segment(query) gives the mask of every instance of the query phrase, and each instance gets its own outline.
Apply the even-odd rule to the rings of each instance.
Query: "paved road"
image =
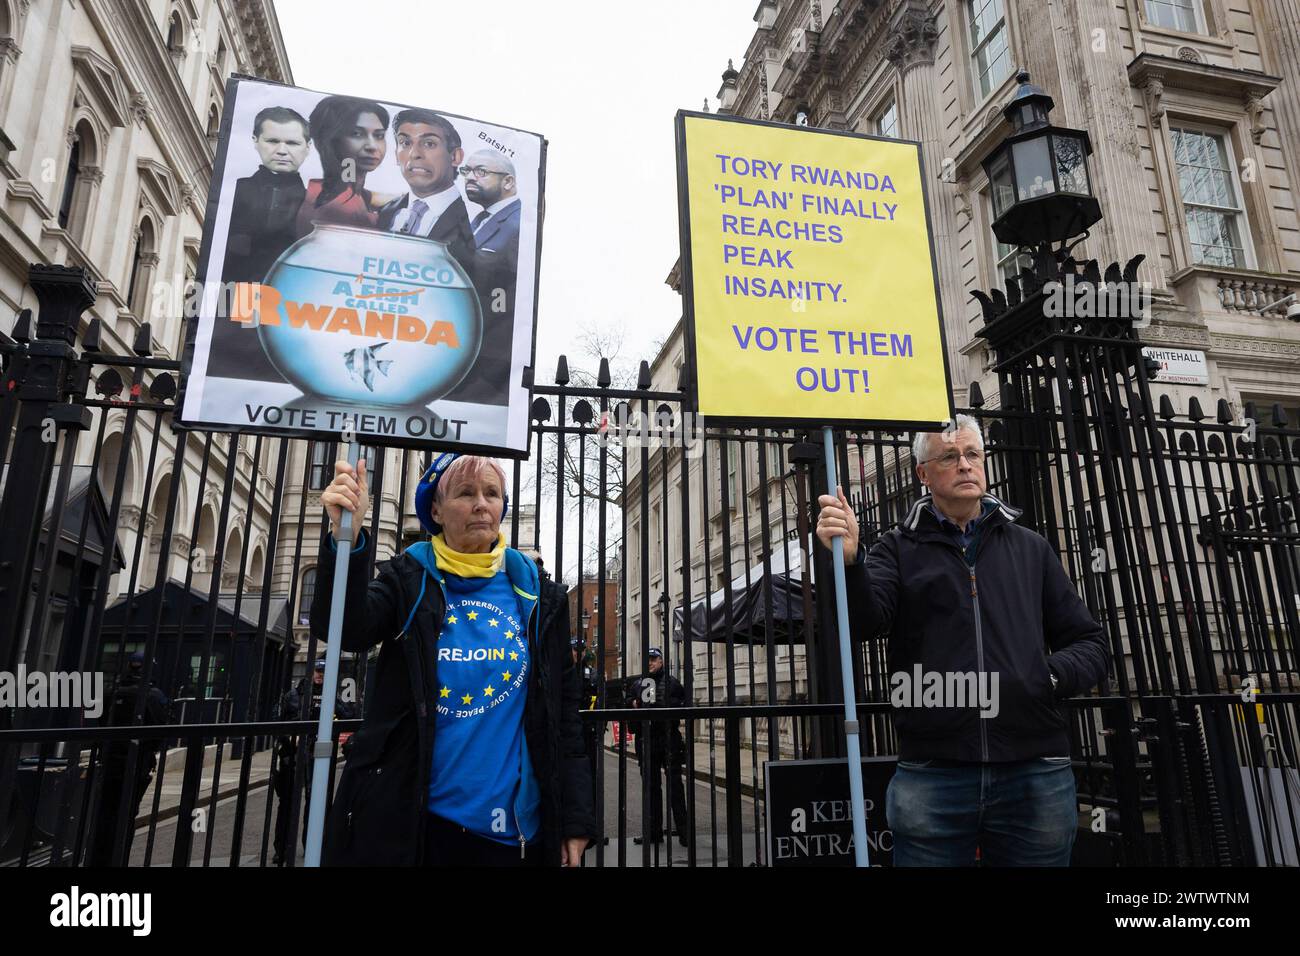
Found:
[[[687,866],[689,852],[676,841],[645,847],[634,844],[633,838],[642,832],[642,780],[634,757],[629,752],[621,773],[618,753],[604,752],[604,829],[610,840],[601,850],[591,847],[585,855],[585,866]],[[726,791],[697,780],[694,785],[695,841],[696,864],[700,866],[727,865]],[[237,806],[235,796],[220,800],[215,809],[193,825],[205,828],[192,834],[190,865],[207,866],[230,866]],[[261,866],[263,834],[274,825],[275,797],[268,811],[268,788],[264,786],[251,790],[246,799],[238,860],[238,866]],[[149,866],[171,866],[175,842],[177,819],[160,821],[155,830]],[[757,857],[755,809],[751,798],[741,795],[742,836],[741,855],[744,864],[752,864]],[[147,826],[138,829],[132,847],[131,866],[144,866],[149,839]],[[621,791],[627,809],[623,831],[621,861],[619,850],[619,797]],[[301,865],[303,859],[299,841],[296,865]],[[268,841],[265,858],[269,865],[272,852]]]

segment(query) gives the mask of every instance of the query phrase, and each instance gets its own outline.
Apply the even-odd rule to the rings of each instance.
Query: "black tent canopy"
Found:
[[[804,555],[797,540],[788,540],[773,548],[769,561],[770,574],[765,575],[762,561],[732,579],[729,605],[725,586],[690,604],[690,640],[726,643],[730,633],[737,644],[765,644],[769,636],[767,581],[771,583],[771,638],[774,643],[804,643]],[[673,638],[678,641],[684,640],[684,608],[680,605],[673,609]],[[809,606],[816,605],[813,577],[808,573]]]

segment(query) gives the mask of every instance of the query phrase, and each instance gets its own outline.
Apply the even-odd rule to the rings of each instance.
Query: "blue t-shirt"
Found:
[[[427,807],[432,812],[486,838],[508,843],[535,839],[540,826],[540,812],[524,732],[524,712],[531,661],[519,602],[505,572],[489,578],[464,578],[444,573],[447,608],[437,650],[436,726]]]

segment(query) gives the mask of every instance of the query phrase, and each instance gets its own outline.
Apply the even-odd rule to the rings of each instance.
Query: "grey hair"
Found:
[[[912,446],[913,464],[921,464],[930,458],[927,454],[931,437],[937,436],[942,440],[944,436],[951,434],[955,437],[956,432],[964,429],[970,431],[976,437],[979,449],[984,450],[984,440],[978,421],[971,416],[959,413],[951,423],[947,423],[943,431],[938,433],[928,432],[916,432]]]
[[[477,160],[481,162],[488,163],[494,167],[494,171],[501,172],[507,175],[516,176],[515,167],[511,161],[494,150],[488,149],[481,149],[473,153],[465,162],[472,165]]]

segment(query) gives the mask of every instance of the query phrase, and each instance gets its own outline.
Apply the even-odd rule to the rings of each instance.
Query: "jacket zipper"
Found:
[[[981,530],[969,568],[976,638],[977,660],[977,668],[980,676],[984,674],[984,665],[981,615],[979,605],[975,566],[978,559],[978,553],[987,537],[988,527]],[[983,762],[987,763],[989,759],[986,720],[977,714],[977,723],[980,729],[981,753]],[[985,516],[981,515],[979,520],[983,520]]]
[[[543,713],[545,713],[545,703],[546,691],[543,679],[543,672],[537,651],[536,626],[532,623],[535,617],[540,624],[540,609],[541,583],[539,579],[537,597],[525,623],[528,628],[528,640],[531,662],[538,676],[538,683],[543,695]],[[515,820],[520,846],[520,860],[525,861],[526,842],[518,816],[517,803],[512,809]],[[522,775],[519,785],[522,789]]]
[[[982,639],[982,630],[975,569],[972,564],[969,569],[975,628],[978,672],[982,675],[984,671],[984,665]],[[987,763],[989,759],[986,721],[981,717],[976,717],[980,732],[982,760]]]

